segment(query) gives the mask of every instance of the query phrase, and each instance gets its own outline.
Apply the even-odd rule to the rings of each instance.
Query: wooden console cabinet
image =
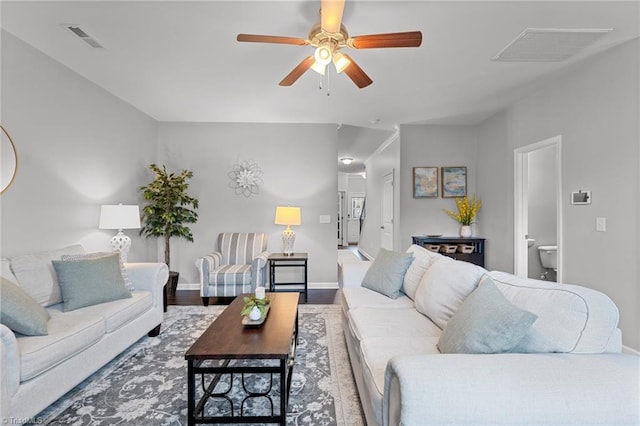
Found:
[[[458,251],[454,253],[445,253],[441,251],[439,253],[452,258],[465,261],[484,267],[485,265],[485,257],[484,252],[486,239],[473,237],[469,238],[441,236],[443,237],[416,236],[412,236],[412,243],[420,246],[439,245],[459,245],[461,244],[473,246],[473,252],[469,253],[462,253]]]

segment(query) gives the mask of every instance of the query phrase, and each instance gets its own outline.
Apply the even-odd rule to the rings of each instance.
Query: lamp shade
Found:
[[[301,225],[301,212],[299,207],[282,206],[278,206],[276,209],[275,219],[274,223],[277,225],[288,225],[286,226],[295,225]]]
[[[99,224],[99,229],[137,229],[141,227],[140,220],[139,205],[102,205]]]

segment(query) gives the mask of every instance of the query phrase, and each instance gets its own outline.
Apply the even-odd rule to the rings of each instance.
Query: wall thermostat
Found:
[[[591,204],[591,191],[584,191],[580,190],[576,192],[571,192],[571,204],[576,205],[582,205]]]

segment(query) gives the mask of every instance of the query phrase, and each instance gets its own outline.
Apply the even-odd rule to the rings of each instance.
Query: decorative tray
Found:
[[[259,326],[263,324],[267,317],[270,308],[270,304],[267,304],[264,318],[263,318],[259,320],[251,320],[248,316],[248,315],[243,316],[242,320],[242,324],[246,326]]]

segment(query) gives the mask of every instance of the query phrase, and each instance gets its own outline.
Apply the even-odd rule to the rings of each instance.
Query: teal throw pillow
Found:
[[[6,326],[16,333],[27,335],[36,336],[47,335],[47,324],[50,317],[49,313],[22,289],[12,282],[0,277],[0,323]]]
[[[362,286],[385,295],[395,300],[400,296],[405,274],[413,260],[413,253],[399,253],[380,248],[380,251],[367,271],[362,282]]]
[[[120,268],[118,252],[98,257],[83,259],[64,261],[53,260],[52,262],[57,275],[63,301],[63,311],[69,311],[88,306],[120,299],[132,297],[125,285]]]
[[[480,284],[466,299],[446,325],[439,339],[438,348],[441,353],[465,353],[480,354],[509,352],[522,340],[537,319],[536,315],[517,307],[507,300],[491,279],[486,275]]]
[[[95,252],[93,253],[89,253],[70,255],[62,255],[60,260],[67,261],[71,261],[88,259],[92,258],[101,257],[109,254],[113,254],[115,252]],[[130,291],[134,291],[135,287],[134,286],[129,279],[127,271],[121,256],[119,256],[119,264],[123,279],[125,283],[126,288]]]

